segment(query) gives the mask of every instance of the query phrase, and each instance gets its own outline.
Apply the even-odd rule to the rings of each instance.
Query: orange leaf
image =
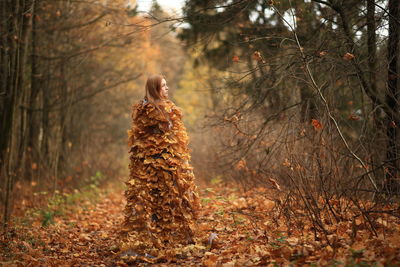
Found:
[[[349,61],[355,58],[355,56],[354,55],[350,53],[346,53],[343,57],[343,59]]]
[[[313,125],[315,130],[319,130],[323,128],[323,126],[318,120],[314,119],[312,119],[312,125]]]
[[[239,57],[235,55],[235,56],[232,57],[232,61],[235,62],[239,62]]]
[[[37,168],[37,163],[32,163],[31,168],[32,170],[36,170]]]
[[[204,267],[211,267],[216,266],[218,259],[218,255],[212,254],[214,253],[206,252],[202,262]]]

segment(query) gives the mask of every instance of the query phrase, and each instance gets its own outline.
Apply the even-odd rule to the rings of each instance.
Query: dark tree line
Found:
[[[226,88],[230,88],[228,103],[220,102],[222,123],[234,126],[231,132],[227,132],[223,139],[236,139],[235,144],[226,144],[229,148],[223,156],[230,159],[227,166],[246,158],[252,168],[265,175],[274,175],[277,159],[294,158],[294,151],[284,154],[283,149],[291,149],[308,138],[312,156],[299,157],[307,171],[315,168],[323,179],[331,179],[340,168],[341,177],[352,177],[355,187],[359,188],[359,177],[368,177],[362,184],[374,192],[374,187],[368,187],[375,183],[379,185],[378,191],[391,195],[399,190],[399,138],[398,134],[399,120],[399,64],[400,2],[395,0],[383,1],[376,0],[354,1],[329,0],[295,1],[268,1],[246,0],[225,1],[207,0],[191,0],[186,2],[184,10],[189,26],[180,35],[189,48],[194,45],[200,46],[203,54],[195,60],[207,63],[217,70],[230,72],[230,79],[223,78]],[[360,170],[355,171],[347,164],[362,161]],[[274,134],[284,123],[288,123],[285,134]],[[317,139],[326,151],[315,154]],[[312,120],[317,131],[321,128],[321,135],[312,134]],[[333,164],[339,162],[337,156],[347,162],[336,168]],[[210,87],[214,92],[223,94],[220,87]],[[320,157],[326,153],[333,156],[324,160]],[[302,152],[308,151],[303,142]],[[248,174],[258,181],[262,178]],[[274,139],[273,145],[266,143]],[[267,144],[263,152],[262,143]],[[237,179],[244,179],[241,173]]]
[[[139,51],[147,38],[143,31],[148,26],[143,26],[141,21],[134,17],[135,13],[124,1],[114,1],[108,4],[95,1],[3,0],[0,4],[0,69],[0,183],[3,221],[4,226],[9,219],[13,205],[13,199],[21,196],[15,185],[26,186],[25,190],[32,195],[32,191],[46,191],[53,192],[66,184],[77,185],[85,182],[92,171],[119,172],[119,162],[108,160],[114,153],[120,153],[125,144],[125,129],[129,123],[130,98],[136,94],[133,81],[139,78],[145,67],[132,59],[138,56],[131,52]]]

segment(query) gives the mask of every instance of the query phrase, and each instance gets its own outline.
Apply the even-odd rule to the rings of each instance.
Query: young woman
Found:
[[[145,98],[138,104],[134,105],[132,117],[133,121],[132,128],[128,131],[130,150],[130,178],[126,183],[128,187],[125,193],[127,203],[124,211],[125,217],[123,230],[124,236],[121,249],[125,251],[129,250],[139,255],[149,254],[157,257],[163,250],[193,243],[194,226],[197,214],[200,207],[192,169],[189,163],[190,157],[188,147],[188,137],[182,121],[182,112],[168,98],[168,88],[165,78],[159,74],[148,77],[145,88]]]

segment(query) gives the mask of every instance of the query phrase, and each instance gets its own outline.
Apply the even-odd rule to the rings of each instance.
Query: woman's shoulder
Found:
[[[156,105],[154,103],[150,102],[149,101],[145,99],[142,99],[137,102],[132,105],[134,106],[132,106],[134,110],[152,110],[156,108]]]
[[[133,104],[133,106],[137,106],[146,107],[155,107],[156,105],[159,106],[164,106],[173,104],[172,101],[168,100],[161,100],[154,102],[148,101],[148,100],[144,98]]]
[[[169,112],[173,109],[175,109],[178,107],[170,100],[159,100],[159,101],[152,103],[154,102],[143,102],[143,107],[149,109],[161,109],[164,111]]]
[[[145,99],[143,99],[134,104],[133,107],[133,113],[135,114],[135,118],[140,118],[146,120],[146,118],[152,120],[152,119],[160,121],[166,121],[165,114],[164,114],[167,109],[166,103],[158,102],[157,103],[151,102]]]
[[[182,109],[179,107],[173,102],[169,100],[168,100],[169,102],[167,103],[168,107],[168,112],[172,115],[179,116],[177,117],[182,117]]]
[[[140,112],[150,113],[159,111],[163,110],[164,112],[171,113],[171,112],[176,113],[181,113],[181,109],[172,101],[168,99],[169,100],[163,100],[155,102],[150,102],[146,99],[142,99],[133,105],[133,109]]]
[[[145,99],[142,99],[132,105],[132,116],[134,120],[137,118],[145,116],[148,116],[148,114],[156,110],[156,108],[153,104],[149,102]]]

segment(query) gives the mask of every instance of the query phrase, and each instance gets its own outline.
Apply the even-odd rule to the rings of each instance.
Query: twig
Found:
[[[368,169],[366,165],[360,157],[353,152],[349,145],[340,128],[337,121],[331,112],[329,105],[326,99],[321,90],[321,86],[318,86],[311,71],[307,60],[302,47],[298,38],[296,30],[292,26],[284,17],[275,6],[271,5],[274,10],[288,26],[294,35],[296,42],[297,46],[302,57],[303,62],[308,76],[311,82],[312,87],[316,90],[324,105],[329,117],[333,123],[342,141],[347,149],[354,158],[360,163],[363,168],[367,173],[366,174],[376,191],[380,191],[377,186],[376,183],[370,174]]]

